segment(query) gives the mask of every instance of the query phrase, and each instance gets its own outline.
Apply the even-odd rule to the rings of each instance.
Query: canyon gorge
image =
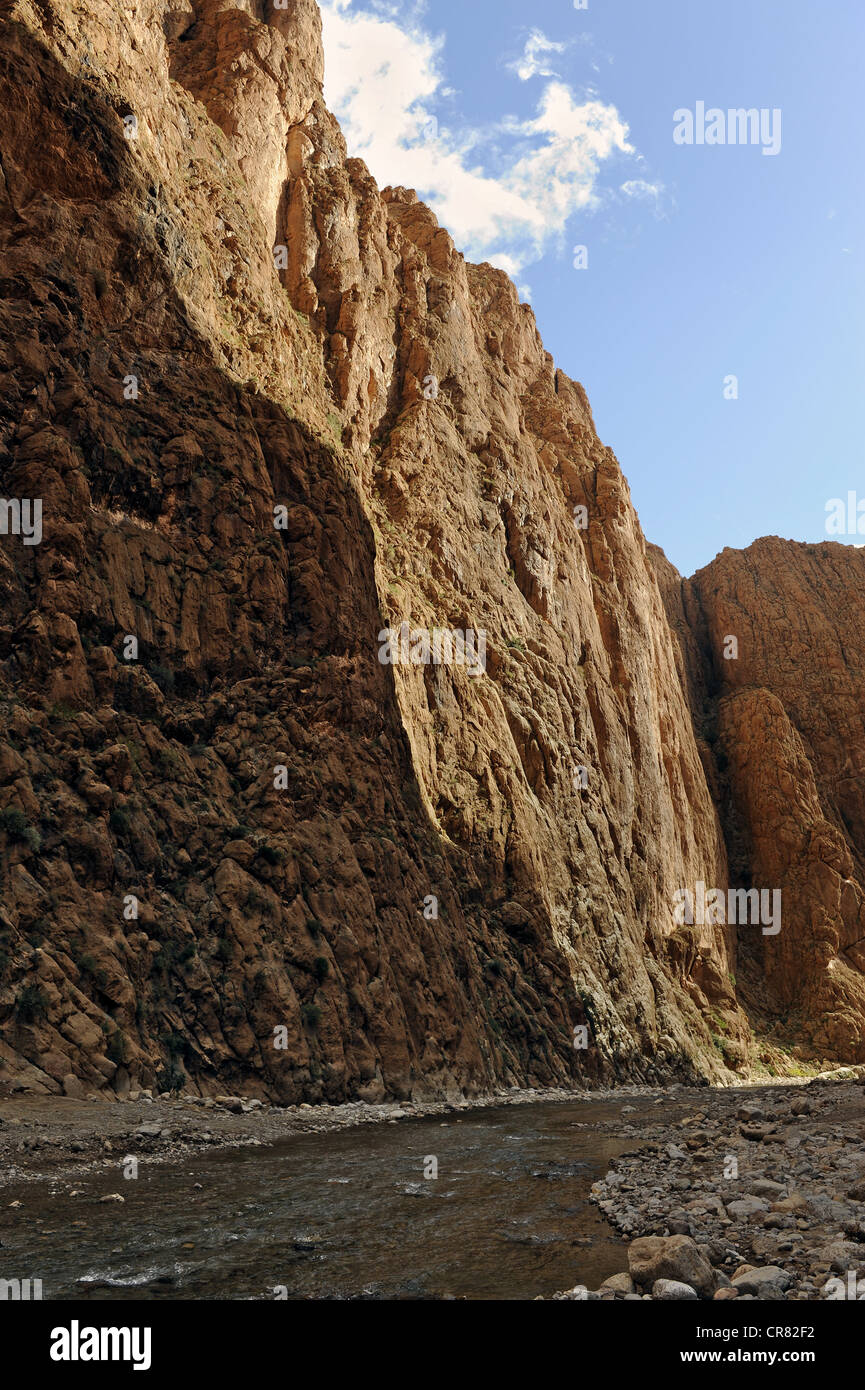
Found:
[[[586,393],[545,352],[532,311],[503,270],[470,263],[410,188],[379,188],[324,104],[320,13],[312,0],[149,0],[0,0],[0,495],[42,501],[42,543],[0,537],[0,1089],[44,1095],[229,1092],[284,1104],[471,1099],[505,1089],[740,1081],[865,1060],[865,549],[764,538],[683,579],[643,534],[617,457],[598,437]],[[675,921],[675,894],[697,884],[781,891],[782,929],[770,936],[754,924]],[[380,661],[381,633],[412,629],[485,634],[484,666]]]

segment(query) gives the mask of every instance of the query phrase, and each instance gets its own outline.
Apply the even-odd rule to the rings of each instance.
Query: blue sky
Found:
[[[532,304],[545,345],[563,369],[586,386],[600,436],[618,455],[646,534],[688,575],[726,546],[743,547],[760,535],[865,543],[864,534],[826,537],[826,503],[853,491],[865,501],[865,283],[863,275],[863,181],[865,2],[857,0],[591,0],[579,11],[572,0],[437,0],[434,5],[366,0],[324,0],[327,98],[343,124],[351,153],[363,156],[380,184],[407,184],[430,203],[467,257],[503,265]],[[762,144],[676,144],[674,112],[698,108],[765,110],[781,137],[778,154],[764,154]],[[574,268],[574,247],[587,247],[588,267]],[[725,380],[737,377],[738,399],[725,399]]]

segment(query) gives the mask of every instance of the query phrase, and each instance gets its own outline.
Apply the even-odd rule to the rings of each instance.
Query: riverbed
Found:
[[[3,1189],[2,1260],[4,1277],[41,1278],[44,1299],[521,1299],[551,1295],[580,1281],[594,1287],[626,1264],[626,1245],[589,1201],[590,1186],[607,1172],[610,1161],[634,1143],[635,1129],[624,1099],[502,1107],[285,1139],[269,1145],[187,1154],[172,1164],[139,1162],[135,1178],[125,1153],[105,1161],[82,1174],[13,1184]]]

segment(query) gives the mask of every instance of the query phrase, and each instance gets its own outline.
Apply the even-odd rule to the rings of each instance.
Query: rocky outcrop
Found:
[[[658,552],[655,556],[672,625],[680,639],[680,663],[699,727],[711,746],[703,744],[725,831],[732,881],[741,887],[781,892],[782,918],[777,933],[745,928],[738,931],[739,990],[761,1032],[799,1048],[803,1055],[865,1061],[865,601],[865,551],[840,544],[805,545],[770,538],[758,541],[742,553],[727,549],[690,581],[680,581]]]
[[[410,190],[379,190],[322,103],[319,15],[313,1],[143,0],[119,14],[110,0],[0,0],[0,318],[0,477],[4,497],[43,499],[43,542],[0,541],[0,1079],[45,1091],[149,1086],[246,1091],[287,1101],[475,1094],[503,1085],[730,1075],[748,1064],[748,1025],[733,995],[735,934],[723,926],[677,924],[675,893],[697,882],[727,884],[726,850],[690,713],[685,658],[674,640],[628,490],[612,452],[599,441],[583,389],[557,370],[505,274],[468,263]],[[484,634],[480,667],[445,660],[384,664],[386,634]]]

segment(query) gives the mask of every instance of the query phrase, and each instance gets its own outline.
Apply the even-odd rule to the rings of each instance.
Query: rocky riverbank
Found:
[[[592,1292],[579,1285],[559,1299],[767,1299],[804,1300],[865,1297],[865,1091],[860,1068],[802,1085],[729,1090],[679,1091],[666,1106],[663,1120],[643,1126],[641,1146],[614,1161],[604,1179],[593,1186],[593,1197],[612,1225],[629,1240],[628,1267]]]
[[[580,1282],[556,1299],[689,1300],[851,1298],[865,1292],[865,1077],[861,1068],[799,1084],[762,1085],[728,1090],[676,1086],[662,1092],[645,1088],[600,1092],[514,1090],[471,1102],[276,1106],[237,1096],[170,1098],[139,1093],[124,1102],[31,1096],[0,1099],[0,1187],[15,1188],[1,1205],[14,1220],[13,1208],[29,1204],[21,1185],[45,1180],[75,1186],[86,1175],[105,1178],[131,1156],[142,1164],[177,1165],[212,1148],[268,1146],[295,1135],[336,1132],[358,1126],[396,1124],[427,1116],[447,1117],[477,1109],[544,1102],[616,1102],[601,1120],[587,1107],[584,1120],[568,1118],[568,1126],[597,1135],[598,1144],[617,1136],[625,1150],[592,1189],[592,1198],[611,1226],[630,1244],[622,1248],[622,1268],[592,1291]],[[573,1279],[580,1280],[580,1254],[575,1250]],[[571,1242],[591,1248],[590,1237]],[[118,1200],[110,1191],[100,1201]]]
[[[475,1109],[551,1101],[596,1100],[621,1096],[622,1092],[543,1091],[516,1089],[469,1101],[417,1103],[271,1106],[258,1100],[234,1096],[173,1098],[134,1092],[127,1101],[88,1100],[34,1096],[0,1099],[0,1188],[17,1182],[78,1173],[114,1166],[128,1154],[144,1162],[173,1162],[192,1152],[208,1148],[267,1145],[297,1135],[343,1130],[357,1126],[395,1123],[425,1116],[448,1115]],[[650,1096],[652,1092],[635,1090],[628,1094]]]

